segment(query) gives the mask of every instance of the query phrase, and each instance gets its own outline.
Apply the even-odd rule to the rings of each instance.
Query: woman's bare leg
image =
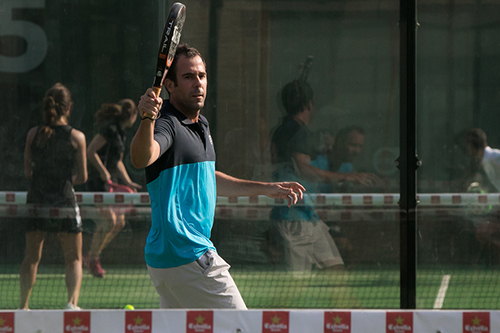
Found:
[[[77,306],[79,295],[82,279],[82,233],[58,233],[58,237],[60,241],[63,250],[66,268],[65,280],[68,293],[68,303]]]
[[[26,246],[24,259],[21,265],[20,276],[20,309],[29,309],[28,302],[34,285],[36,280],[38,266],[40,262],[42,254],[43,245],[46,233],[41,231],[26,232]]]

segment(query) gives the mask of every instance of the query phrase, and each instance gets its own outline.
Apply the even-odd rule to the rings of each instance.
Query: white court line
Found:
[[[433,309],[441,309],[445,298],[451,276],[452,275],[444,275],[442,279],[441,285],[436,298]]]

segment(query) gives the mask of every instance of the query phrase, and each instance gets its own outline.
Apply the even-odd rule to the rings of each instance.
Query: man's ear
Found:
[[[170,94],[173,90],[175,86],[175,83],[171,80],[167,78],[166,77],[164,84],[165,87],[169,93]]]
[[[310,100],[307,106],[307,110],[311,112],[314,110],[314,103],[311,99],[311,102]]]

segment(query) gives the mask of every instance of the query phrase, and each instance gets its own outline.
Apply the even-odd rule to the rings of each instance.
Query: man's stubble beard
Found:
[[[196,118],[201,112],[201,110],[204,106],[205,99],[203,102],[201,105],[201,106],[197,104],[196,106],[192,105],[186,105],[185,108],[186,116],[191,119]]]

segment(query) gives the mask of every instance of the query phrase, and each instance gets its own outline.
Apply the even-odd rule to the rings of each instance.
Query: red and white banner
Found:
[[[262,320],[262,333],[289,333],[289,311],[263,311]]]
[[[476,333],[493,333],[500,332],[500,311],[421,310],[412,311],[398,310],[248,310],[157,310],[135,310],[131,311],[117,310],[61,311],[56,310],[8,311],[0,311],[0,333],[24,333],[28,332],[75,333],[225,333],[374,333],[427,333],[431,332]]]
[[[91,333],[91,313],[88,311],[65,311],[64,314],[63,332],[68,333]]]
[[[324,316],[324,333],[351,333],[351,312],[345,311],[325,311]]]
[[[330,193],[312,193],[305,195],[304,199],[298,201],[298,205],[311,205],[318,207],[367,206],[388,207],[392,206],[397,207],[399,199],[399,193],[360,193],[352,194]],[[438,206],[495,205],[500,205],[500,193],[488,193],[484,194],[472,193],[420,193],[417,196],[419,206],[431,207]],[[80,206],[91,205],[121,205],[150,206],[150,200],[148,192],[128,193],[94,192],[76,192],[76,201]],[[285,205],[288,203],[283,199],[273,199],[266,196],[252,196],[250,197],[217,197],[217,205],[222,206],[251,206],[256,207]],[[27,192],[0,192],[0,205],[26,204]]]
[[[14,312],[0,312],[0,332],[4,332],[11,333],[15,332],[14,320],[14,316],[15,316]]]
[[[186,322],[186,333],[214,333],[213,326],[213,311],[187,311]]]
[[[152,315],[151,311],[125,311],[125,333],[153,333],[152,326]]]
[[[413,333],[413,312],[386,312],[386,333]]]
[[[463,314],[463,333],[487,333],[492,332],[490,328],[490,312],[467,312]]]

